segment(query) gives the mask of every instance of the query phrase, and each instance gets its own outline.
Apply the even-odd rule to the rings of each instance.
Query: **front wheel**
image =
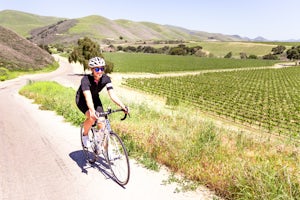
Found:
[[[117,182],[122,185],[126,185],[128,183],[130,175],[130,168],[128,154],[124,145],[121,139],[116,133],[112,132],[108,135],[107,142],[108,140],[108,149],[106,152],[106,158],[112,172]]]

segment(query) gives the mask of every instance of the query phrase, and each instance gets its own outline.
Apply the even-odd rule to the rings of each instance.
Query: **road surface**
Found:
[[[168,200],[185,199],[212,199],[213,195],[204,189],[199,189],[193,192],[185,192],[175,193],[176,184],[163,185],[163,181],[168,179],[168,173],[165,169],[158,172],[154,172],[146,169],[131,159],[131,176],[128,184],[124,188],[116,183],[105,174],[106,169],[91,166],[85,162],[82,152],[79,137],[79,128],[64,122],[63,118],[50,111],[44,111],[39,109],[39,105],[33,104],[32,101],[18,94],[19,89],[23,86],[30,80],[54,80],[66,86],[71,86],[78,85],[81,77],[76,75],[77,72],[74,67],[68,63],[66,59],[57,56],[55,57],[60,63],[60,68],[54,72],[36,75],[28,75],[0,83],[0,196],[0,200],[77,200],[120,199],[124,200],[128,199],[132,200],[141,199],[145,200],[160,199]]]

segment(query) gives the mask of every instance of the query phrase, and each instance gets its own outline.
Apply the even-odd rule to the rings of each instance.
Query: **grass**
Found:
[[[147,107],[148,105],[130,104],[132,117],[124,122],[119,121],[120,116],[113,116],[112,121],[112,126],[122,137],[129,151],[130,156],[139,157],[146,157],[145,162],[151,166],[153,162],[149,162],[149,158],[167,166],[175,173],[183,174],[185,178],[207,186],[218,195],[227,199],[299,199],[300,195],[300,155],[299,144],[289,140],[268,138],[265,134],[259,137],[239,131],[232,131],[216,126],[213,121],[205,121],[199,113],[201,111],[178,106],[172,110],[172,115],[157,112]],[[66,120],[78,125],[83,119],[75,105],[74,100],[75,90],[64,87],[54,82],[37,82],[26,86],[19,93],[33,99],[45,109],[55,110],[59,114],[64,116]],[[110,103],[103,95],[105,108]]]
[[[52,17],[47,17],[16,11],[9,10],[5,10],[0,12],[0,24],[5,27],[9,28],[13,30],[24,37],[26,37],[30,36],[30,31],[36,28],[43,27],[48,25],[53,24],[60,20],[62,20],[62,18]]]
[[[171,72],[192,71],[222,69],[242,68],[255,67],[273,66],[275,63],[279,63],[281,61],[263,60],[257,60],[249,59],[245,60],[237,59],[230,59],[208,58],[202,58],[194,56],[178,56],[159,54],[150,54],[128,53],[104,53],[104,58],[114,63],[115,67],[113,72],[137,72],[156,73]]]
[[[5,68],[1,68],[0,66],[0,81],[3,81],[12,79],[18,77],[22,75],[30,74],[41,73],[45,73],[50,72],[56,70],[59,66],[60,65],[56,62],[52,63],[54,64],[49,65],[42,69],[37,70],[37,69],[18,70],[11,71]]]
[[[77,19],[79,21],[78,22],[75,26],[71,27],[68,31],[68,33],[73,34],[80,34],[85,35],[87,34],[95,38],[96,39],[102,39],[106,36],[101,35],[102,29],[101,31],[101,26],[107,27],[104,29],[108,29],[105,31],[116,32],[117,35],[117,33],[115,30],[111,29],[109,29],[110,25],[111,22],[107,19],[103,17],[94,15],[90,15],[92,16],[89,16]]]
[[[247,56],[252,55],[261,56],[269,54],[271,52],[272,48],[276,47],[276,45],[270,44],[261,44],[249,42],[200,42],[196,44],[202,46],[204,50],[209,52],[213,54],[214,56],[223,58],[227,53],[232,52],[233,57],[238,58],[240,58],[240,53],[243,53],[242,52],[247,54]],[[195,44],[191,44],[187,46],[194,46]]]

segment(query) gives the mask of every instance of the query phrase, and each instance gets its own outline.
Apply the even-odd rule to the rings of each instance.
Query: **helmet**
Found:
[[[105,66],[105,60],[103,58],[99,57],[95,57],[88,60],[90,61],[88,63],[89,67],[93,68],[99,66]]]

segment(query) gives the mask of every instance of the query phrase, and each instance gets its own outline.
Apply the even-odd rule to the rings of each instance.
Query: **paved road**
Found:
[[[131,178],[129,182],[125,187],[121,187],[105,175],[105,169],[90,166],[84,161],[79,140],[79,128],[64,122],[62,117],[58,116],[53,112],[40,110],[38,105],[32,103],[32,101],[18,94],[19,89],[26,84],[28,80],[55,80],[67,86],[71,86],[78,85],[80,77],[75,75],[74,69],[65,59],[56,57],[60,61],[61,67],[54,72],[46,74],[36,75],[30,75],[0,83],[0,196],[0,200],[48,200],[65,200],[124,199],[129,199],[133,200],[138,199],[209,199],[207,193],[202,191],[183,193],[174,193],[176,185],[172,184],[166,186],[162,184],[163,180],[167,180],[168,176],[167,172],[163,169],[159,173],[150,171],[145,169],[133,160],[131,160]]]

